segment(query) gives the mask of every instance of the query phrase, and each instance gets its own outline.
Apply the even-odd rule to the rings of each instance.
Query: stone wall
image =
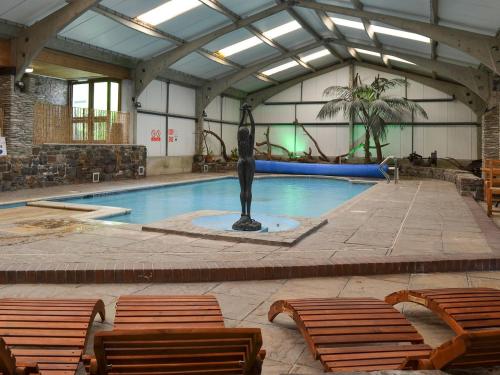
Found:
[[[457,189],[461,195],[473,195],[476,199],[483,199],[483,180],[471,173],[466,171],[455,169],[451,169],[428,167],[421,167],[409,165],[400,165],[400,175],[418,178],[426,178],[442,180],[454,183],[456,185]]]
[[[4,110],[4,133],[7,143],[7,150],[10,155],[19,157],[30,156],[33,145],[33,134],[34,106],[37,101],[60,105],[66,105],[68,98],[68,88],[67,81],[33,75],[26,75],[23,79],[24,86],[23,91],[14,85],[15,79],[14,75],[8,73],[6,74],[0,74],[0,105]]]
[[[494,90],[491,95],[492,95],[489,108],[483,116],[482,127],[482,156],[483,160],[488,159],[500,159],[500,92]]]
[[[11,191],[25,188],[42,187],[75,183],[92,182],[93,172],[100,172],[100,181],[107,181],[146,177],[146,172],[142,177],[138,174],[140,165],[146,169],[147,155],[146,146],[126,145],[49,145],[34,146],[30,156],[15,156],[11,155],[0,157],[0,191]]]

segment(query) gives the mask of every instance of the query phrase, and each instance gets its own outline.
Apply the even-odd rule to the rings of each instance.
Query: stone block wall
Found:
[[[22,90],[15,86],[15,78],[13,74],[3,72],[6,74],[0,74],[0,105],[4,111],[4,133],[7,143],[7,150],[10,155],[17,157],[28,157],[32,154],[33,139],[34,105],[38,101],[59,105],[66,105],[68,98],[68,86],[66,81],[57,79],[33,75],[26,75],[23,79],[24,89]]]
[[[42,187],[75,183],[92,182],[93,172],[100,172],[100,181],[109,181],[145,177],[146,173],[139,175],[139,167],[146,168],[147,156],[146,146],[128,145],[71,145],[48,144],[33,147],[31,156],[15,156],[11,155],[0,157],[0,191],[10,191],[27,188]]]

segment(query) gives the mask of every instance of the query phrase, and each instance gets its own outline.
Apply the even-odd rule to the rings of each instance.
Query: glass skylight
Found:
[[[429,38],[419,34],[413,33],[391,28],[375,25],[370,25],[370,32],[378,33],[408,39],[414,40],[426,43],[431,43]],[[336,17],[330,17],[333,22],[338,25],[352,28],[360,30],[364,30],[364,26],[362,22],[349,20],[347,19]]]
[[[331,53],[326,49],[324,49],[319,51],[303,57],[300,59],[304,62],[308,62],[328,55]]]
[[[157,25],[176,17],[203,4],[197,0],[171,0],[145,13],[138,16],[137,19],[143,22],[153,25]]]
[[[290,68],[291,68],[296,66],[300,64],[294,60],[262,72],[263,75],[269,76]],[[318,59],[322,57],[330,54],[330,52],[326,49],[324,49],[305,56],[300,59],[301,61],[306,62],[312,61]]]
[[[227,57],[260,44],[264,42],[256,36],[255,36],[224,48],[218,51],[218,54]],[[296,21],[292,21],[267,31],[262,34],[270,39],[274,39],[280,36],[284,35],[300,28],[301,28],[300,24]]]
[[[346,19],[335,17],[330,17],[333,22],[337,25],[353,28],[361,30],[364,30],[364,26],[362,22],[354,21]]]
[[[377,33],[389,35],[398,37],[408,39],[414,40],[426,43],[430,43],[430,38],[424,36],[419,34],[404,31],[385,27],[376,25],[371,25],[373,31]]]
[[[359,48],[355,48],[356,51],[360,53],[374,56],[381,57],[380,53],[372,51]]]
[[[289,61],[291,62],[286,63],[270,69],[262,72],[263,75],[269,76],[277,73],[282,71],[296,66],[299,65],[298,62],[294,61]]]
[[[389,55],[385,55],[388,59],[405,63],[413,65],[417,65],[416,64],[412,62],[395,56]]]

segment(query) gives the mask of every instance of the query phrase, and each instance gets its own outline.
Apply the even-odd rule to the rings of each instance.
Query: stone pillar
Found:
[[[22,90],[14,85],[15,81],[15,74],[11,71],[3,72],[4,74],[0,71],[0,104],[4,111],[4,135],[6,138],[8,154],[14,156],[31,156],[33,143],[34,107],[36,102],[39,101],[57,105],[67,105],[67,81],[32,75],[26,75],[23,79],[24,87]]]
[[[500,92],[496,91],[493,91],[491,96],[489,108],[488,109],[483,116],[482,121],[482,159],[500,159]]]

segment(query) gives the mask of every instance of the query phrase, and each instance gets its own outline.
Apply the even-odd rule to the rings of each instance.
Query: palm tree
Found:
[[[366,164],[370,162],[370,136],[373,136],[374,141],[377,152],[377,161],[382,162],[382,148],[380,141],[385,139],[387,134],[387,124],[404,122],[408,115],[415,114],[427,118],[427,114],[423,108],[418,104],[405,98],[390,97],[383,94],[389,89],[407,85],[406,81],[400,78],[388,79],[377,76],[373,82],[369,85],[362,85],[359,75],[356,75],[353,87],[341,86],[332,86],[324,90],[324,96],[333,96],[333,99],[324,104],[318,115],[319,119],[331,118],[341,112],[345,117],[359,120],[364,125],[365,131],[365,140],[364,144],[365,160]]]

